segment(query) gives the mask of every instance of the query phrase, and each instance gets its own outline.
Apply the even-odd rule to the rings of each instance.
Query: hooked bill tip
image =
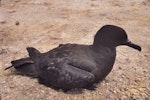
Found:
[[[130,41],[129,40],[126,44],[126,45],[135,49],[141,52],[142,49],[139,45],[135,44]]]

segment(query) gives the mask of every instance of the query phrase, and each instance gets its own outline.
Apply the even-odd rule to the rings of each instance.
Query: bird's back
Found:
[[[111,70],[113,66],[115,60],[116,54],[115,48],[101,47],[98,51],[93,49],[92,45],[86,45],[68,44],[63,44],[65,45],[60,45],[60,46],[46,53],[44,53],[45,57],[43,59],[47,61],[44,61],[50,63],[56,67],[57,66],[59,72],[62,72],[67,69],[68,66],[66,65],[70,65],[76,68],[83,70],[92,74],[96,77],[95,78],[94,82],[98,82],[106,77],[107,75]],[[45,64],[41,63],[40,66],[42,66]],[[51,66],[48,67],[51,68]]]

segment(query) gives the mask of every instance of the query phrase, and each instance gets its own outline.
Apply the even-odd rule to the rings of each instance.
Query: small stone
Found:
[[[139,100],[139,97],[135,95],[132,95],[130,98],[133,100]]]
[[[106,85],[109,85],[109,83],[106,83]]]
[[[116,93],[120,93],[121,92],[120,89],[116,89]]]
[[[121,75],[121,78],[124,79],[126,77],[123,75]]]
[[[140,83],[139,86],[142,88],[146,88],[147,86],[148,85],[144,83]]]
[[[148,55],[143,55],[146,57],[148,57]]]
[[[17,22],[16,20],[15,25],[19,25],[20,24],[18,20]]]
[[[124,95],[125,96],[122,96],[118,99],[120,100],[124,100],[128,98],[128,97]]]
[[[130,93],[133,94],[139,94],[139,90],[132,88],[134,89],[130,89]]]
[[[3,54],[7,53],[6,49],[2,49],[1,51],[0,49],[0,55]]]
[[[137,83],[139,82],[139,79],[137,79],[133,80]]]
[[[11,7],[16,6],[14,4],[10,4]]]
[[[131,94],[129,94],[131,93],[127,91],[126,94],[129,98]]]
[[[19,2],[19,0],[15,0],[15,2]]]
[[[4,20],[2,21],[0,21],[1,24],[5,24],[7,22]]]
[[[115,89],[113,92],[114,93],[116,93]]]
[[[12,13],[17,12],[15,10],[12,10],[8,11],[8,13]]]
[[[139,91],[142,92],[144,91],[144,88],[138,88]]]

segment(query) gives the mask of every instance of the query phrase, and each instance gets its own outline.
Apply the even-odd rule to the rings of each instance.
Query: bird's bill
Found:
[[[139,50],[137,51],[141,51],[141,47],[139,45],[135,44],[130,41],[128,41],[124,44],[126,45],[133,48]]]

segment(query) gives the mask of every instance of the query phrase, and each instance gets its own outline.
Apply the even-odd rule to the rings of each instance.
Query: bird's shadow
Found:
[[[78,88],[66,90],[66,89],[55,88],[55,87],[48,85],[50,84],[45,84],[44,82],[44,84],[40,82],[38,83],[42,85],[43,85],[49,88],[53,89],[58,92],[62,92],[68,94],[79,94],[83,93],[83,88]]]
[[[68,94],[72,94],[74,95],[78,94],[82,94],[83,93],[83,89],[74,89],[70,90],[64,93]]]

